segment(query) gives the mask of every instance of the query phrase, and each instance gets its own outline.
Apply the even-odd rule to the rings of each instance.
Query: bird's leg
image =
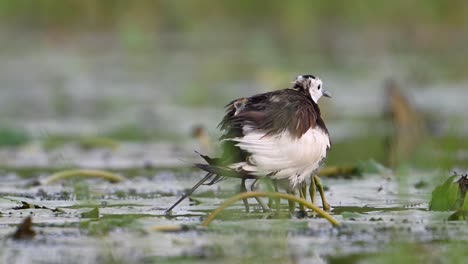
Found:
[[[330,211],[331,207],[326,200],[324,191],[323,186],[320,179],[317,175],[314,175],[314,178],[320,194],[322,201],[323,209],[326,211]]]
[[[280,211],[280,200],[279,198],[275,198],[275,205],[277,213],[281,212]],[[275,180],[273,180],[274,191],[277,192],[279,192],[278,185],[277,186],[277,181]]]
[[[209,172],[196,184],[178,200],[169,208],[165,210],[165,214],[170,214],[172,210],[173,209],[181,202],[186,198],[188,197],[199,187],[206,181],[214,175],[214,174]]]
[[[300,198],[304,199],[305,200],[307,199],[306,194],[306,187],[307,187],[305,182],[301,184],[299,191]],[[305,209],[304,205],[300,204],[299,207],[300,207],[300,211],[304,212],[305,214]]]
[[[304,184],[303,182],[299,187],[299,192],[300,198],[305,200],[307,199],[306,190],[307,186],[305,181]],[[307,216],[307,214],[304,205],[300,203],[299,206],[299,212],[297,213],[297,217],[299,218],[303,218]]]
[[[311,199],[312,204],[316,205],[316,194],[317,188],[315,180],[315,175],[311,175],[311,183],[309,187],[309,192]]]
[[[275,200],[274,198],[268,197],[268,206],[269,208],[273,208],[273,203]],[[268,188],[270,189],[267,191],[273,191],[271,190],[275,187],[274,186],[273,180],[269,180],[271,181],[268,181],[269,185]]]
[[[280,199],[278,198],[273,198],[269,197],[268,200],[268,207],[271,208],[275,207],[277,212],[278,214],[280,210]],[[277,185],[277,181],[275,180],[270,180],[269,182],[273,188],[274,193],[275,192],[279,192],[278,186]],[[274,202],[274,207],[273,205]]]
[[[256,197],[255,198],[259,204],[262,208],[264,212],[267,212],[271,210],[269,208],[260,198]],[[255,179],[251,186],[251,191],[253,192],[257,191],[258,187],[258,179]]]
[[[295,212],[295,202],[293,201],[288,200],[289,210],[291,214],[294,214]],[[295,195],[295,191],[291,189],[288,189],[287,192],[288,194]]]
[[[246,179],[243,178],[241,181],[240,189],[240,193],[247,192],[247,187],[246,189],[245,183]],[[249,211],[249,206],[248,199],[243,199],[243,204],[244,202],[245,209],[248,214]]]

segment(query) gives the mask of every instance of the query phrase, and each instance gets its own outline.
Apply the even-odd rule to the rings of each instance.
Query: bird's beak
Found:
[[[332,98],[331,93],[328,92],[324,90],[322,92],[323,97],[324,96],[330,98]]]

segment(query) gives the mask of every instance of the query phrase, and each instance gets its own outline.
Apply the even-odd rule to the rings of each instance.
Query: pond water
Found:
[[[432,212],[428,210],[428,197],[433,184],[420,188],[417,183],[435,178],[434,174],[412,172],[404,185],[389,171],[378,174],[369,174],[353,179],[322,179],[328,190],[326,194],[333,209],[331,214],[344,225],[338,228],[334,227],[324,219],[313,217],[302,219],[287,214],[287,203],[282,203],[282,216],[262,212],[254,200],[250,200],[254,211],[245,213],[242,203],[238,203],[224,212],[207,228],[198,228],[175,232],[161,232],[151,231],[155,227],[181,225],[195,226],[224,200],[233,195],[238,188],[238,181],[230,178],[215,186],[202,186],[196,196],[197,202],[185,201],[176,208],[171,217],[164,216],[164,210],[175,201],[183,190],[190,187],[200,175],[198,172],[165,170],[140,173],[149,175],[131,177],[123,182],[114,184],[96,180],[73,182],[67,181],[45,186],[30,187],[29,180],[12,175],[6,177],[0,189],[2,196],[0,203],[2,214],[0,218],[1,234],[5,239],[0,258],[6,263],[50,262],[85,263],[101,262],[118,263],[142,262],[149,263],[164,261],[175,263],[187,261],[247,263],[270,260],[291,263],[327,262],[335,259],[350,260],[356,257],[373,262],[375,252],[389,253],[402,247],[420,247],[433,254],[429,257],[410,251],[405,253],[407,258],[419,257],[423,259],[440,260],[466,257],[466,251],[456,246],[467,242],[468,232],[466,221],[446,222],[451,212]],[[29,241],[17,241],[7,238],[26,216],[32,216],[36,237]],[[16,210],[22,201],[45,208]],[[84,217],[83,213],[91,211],[99,207],[99,216]],[[451,250],[450,256],[444,255]]]

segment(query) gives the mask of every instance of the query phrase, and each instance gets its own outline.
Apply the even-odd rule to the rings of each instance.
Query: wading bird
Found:
[[[298,188],[302,198],[306,198],[306,179],[311,176],[310,195],[314,204],[317,186],[321,196],[324,209],[328,211],[330,207],[326,201],[320,179],[315,174],[319,169],[331,146],[331,142],[327,128],[321,116],[320,109],[317,103],[322,96],[331,97],[329,93],[324,90],[321,79],[312,75],[300,75],[295,80],[290,88],[259,94],[249,97],[236,99],[226,106],[226,114],[218,126],[223,133],[220,139],[223,151],[221,157],[213,158],[201,155],[208,164],[196,164],[197,167],[208,172],[202,179],[165,212],[169,212],[201,185],[208,181],[208,185],[215,183],[224,177],[236,177],[242,179],[240,188],[241,192],[247,191],[245,184],[246,179],[255,179],[251,187],[252,191],[256,190],[260,178],[271,178],[277,192],[278,185],[284,188],[289,194]],[[264,210],[269,210],[268,206],[261,200],[257,200]],[[244,199],[245,211],[249,210],[248,202]]]

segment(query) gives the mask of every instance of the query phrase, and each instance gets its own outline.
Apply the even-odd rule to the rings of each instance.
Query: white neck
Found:
[[[315,103],[318,103],[318,101],[322,95],[320,92],[316,93],[318,92],[311,90],[313,89],[309,89],[309,93],[312,99]]]

